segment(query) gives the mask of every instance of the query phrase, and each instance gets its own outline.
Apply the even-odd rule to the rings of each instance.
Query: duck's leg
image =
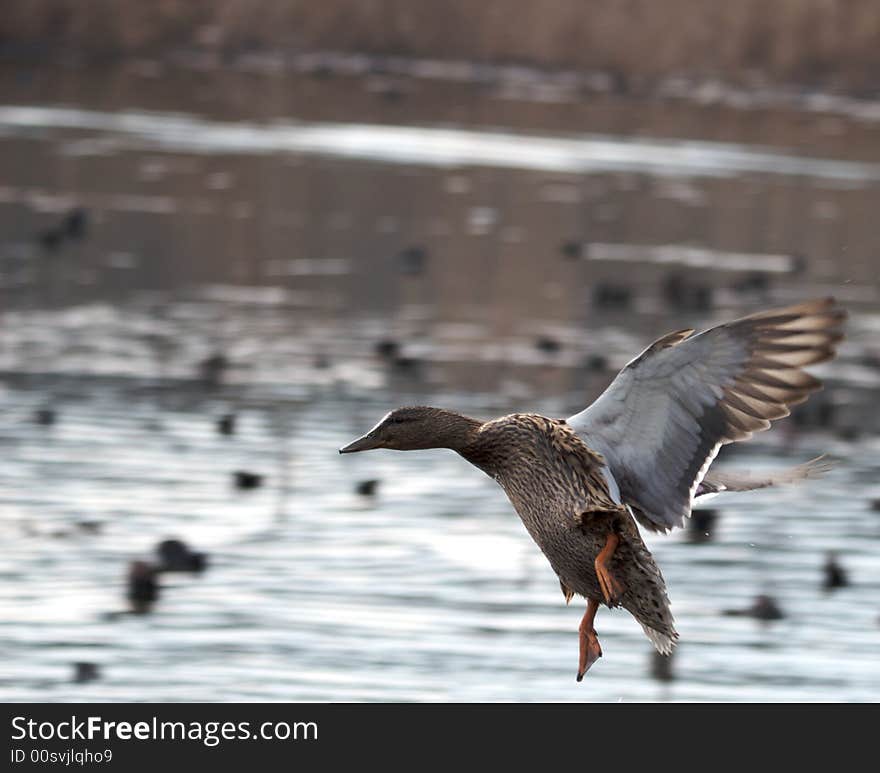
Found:
[[[609,569],[608,564],[619,543],[619,537],[611,531],[607,537],[605,545],[595,559],[594,566],[601,590],[606,602],[610,606],[615,605],[624,590]]]
[[[602,656],[602,652],[594,626],[594,619],[599,606],[598,600],[588,599],[587,608],[579,627],[579,663],[577,677],[578,682],[582,681],[585,673],[598,658]]]

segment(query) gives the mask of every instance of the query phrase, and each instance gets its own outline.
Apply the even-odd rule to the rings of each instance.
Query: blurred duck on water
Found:
[[[236,488],[240,490],[252,490],[260,487],[263,482],[264,476],[260,474],[247,471],[240,470],[233,472],[233,481]]]
[[[723,444],[750,438],[822,386],[802,368],[832,358],[846,314],[829,298],[751,315],[695,334],[691,328],[664,335],[629,363],[591,406],[566,420],[531,414],[514,414],[486,422],[434,407],[402,407],[389,413],[368,433],[339,450],[341,454],[377,449],[412,450],[450,448],[500,483],[528,531],[555,570],[567,603],[576,594],[587,598],[587,608],[580,624],[578,682],[602,653],[593,623],[599,606],[623,607],[635,617],[660,654],[669,654],[678,638],[661,572],[642,539],[636,524],[660,533],[683,526],[697,497],[729,490],[741,491],[802,479],[815,473],[813,462],[775,475],[717,475],[708,469]]]
[[[62,246],[65,240],[80,240],[85,237],[88,226],[88,214],[85,209],[78,207],[67,212],[60,223],[46,228],[38,234],[38,240],[46,252],[55,252]]]
[[[724,615],[732,617],[749,617],[764,622],[770,622],[780,620],[785,618],[785,614],[776,600],[773,596],[766,594],[758,594],[750,607],[743,609],[729,609],[724,611]]]
[[[37,424],[41,426],[51,426],[55,424],[57,416],[55,410],[47,407],[44,407],[37,410],[34,415],[34,418]]]
[[[198,574],[204,571],[207,566],[207,554],[200,552],[194,551],[183,541],[176,539],[167,539],[162,541],[157,545],[156,552],[158,559],[157,572],[186,572]]]
[[[827,555],[823,570],[823,588],[827,591],[831,591],[840,588],[846,587],[850,584],[847,572],[840,563],[836,552],[830,551]]]
[[[221,384],[229,367],[229,361],[224,353],[218,351],[198,363],[199,378],[204,386],[208,388],[216,388]]]
[[[137,560],[129,563],[127,582],[127,597],[131,610],[135,614],[145,614],[151,611],[153,604],[159,599],[159,586],[157,578],[157,568],[148,562]]]
[[[368,480],[359,481],[356,486],[356,491],[359,495],[367,497],[372,497],[376,495],[380,481],[377,479],[366,479]]]
[[[217,422],[217,429],[220,434],[226,436],[234,435],[236,431],[237,416],[233,413],[228,413],[220,417]]]
[[[96,680],[100,678],[100,668],[96,663],[85,661],[73,662],[74,673],[72,680],[76,683],[84,683]]]

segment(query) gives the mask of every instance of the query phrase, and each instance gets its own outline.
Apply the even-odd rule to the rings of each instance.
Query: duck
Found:
[[[248,471],[240,470],[233,472],[233,481],[236,488],[240,490],[250,490],[258,488],[262,485],[264,478],[262,474],[255,473]]]
[[[628,363],[590,406],[565,420],[534,413],[516,413],[485,421],[452,410],[428,406],[406,406],[389,411],[370,431],[338,450],[343,454],[379,449],[406,450],[451,449],[500,484],[528,532],[556,573],[566,604],[577,595],[585,598],[586,608],[578,628],[579,654],[576,678],[578,682],[603,653],[594,624],[599,607],[621,607],[633,616],[660,654],[670,655],[678,639],[664,578],[638,527],[661,534],[683,527],[697,498],[730,490],[745,491],[813,477],[817,465],[810,463],[779,473],[717,475],[709,468],[723,445],[750,438],[821,388],[821,382],[803,368],[833,358],[846,315],[833,298],[825,298],[741,317],[697,333],[692,328],[665,334]]]
[[[185,572],[199,574],[206,569],[208,561],[208,555],[202,552],[194,551],[183,541],[176,539],[167,539],[160,542],[156,548],[158,562],[155,567],[156,572]]]
[[[148,613],[159,597],[160,587],[157,578],[158,572],[154,564],[140,560],[136,560],[129,563],[127,581],[127,598],[130,604],[132,613],[140,615]]]
[[[376,495],[380,481],[377,479],[367,479],[358,482],[356,485],[356,490],[357,494],[367,497],[372,497]]]
[[[759,594],[754,598],[751,606],[744,609],[728,609],[723,612],[724,616],[737,617],[749,617],[764,622],[770,622],[784,619],[786,616],[777,600],[772,595],[766,594]]]
[[[72,663],[74,671],[72,681],[76,683],[85,683],[96,680],[100,678],[100,669],[97,663],[85,661],[81,661]]]
[[[826,554],[826,558],[823,570],[823,588],[827,591],[831,591],[840,588],[846,587],[850,584],[848,574],[839,561],[836,551],[830,551]]]

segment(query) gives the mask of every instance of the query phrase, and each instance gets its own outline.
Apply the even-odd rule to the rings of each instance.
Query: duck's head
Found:
[[[368,433],[339,449],[339,453],[350,453],[375,449],[412,450],[435,448],[449,448],[458,449],[467,444],[476,428],[482,423],[457,413],[437,408],[417,406],[399,408],[387,414]]]

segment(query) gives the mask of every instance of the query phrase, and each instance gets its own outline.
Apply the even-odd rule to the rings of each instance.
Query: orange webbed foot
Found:
[[[581,682],[585,674],[597,659],[602,657],[602,652],[595,629],[585,632],[581,631],[580,638],[580,654],[578,670],[576,680]]]
[[[589,598],[586,611],[579,626],[579,665],[576,680],[580,682],[593,663],[603,655],[594,626],[594,620],[598,607],[598,602]]]

